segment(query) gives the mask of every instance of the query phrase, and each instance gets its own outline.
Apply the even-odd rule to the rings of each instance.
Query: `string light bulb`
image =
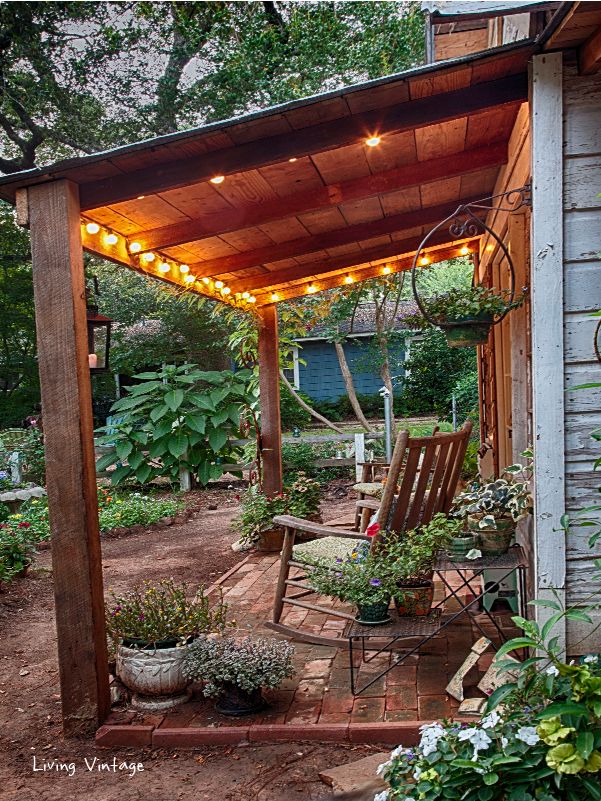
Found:
[[[216,281],[215,282],[215,286],[217,289],[221,289],[223,288],[224,284],[222,281],[218,280]]]
[[[150,263],[154,261],[155,259],[155,254],[151,252],[146,252],[142,254],[141,259],[146,262]]]
[[[461,248],[460,253],[460,255],[465,256],[469,255],[470,251],[470,249],[466,246],[465,245]]]
[[[289,157],[289,162],[292,163],[296,162],[297,160],[297,158],[295,157],[291,157],[290,159]]]
[[[271,294],[271,301],[273,302],[277,302],[279,299],[279,295],[275,292]]]
[[[242,293],[242,298],[246,300],[250,297],[250,293],[246,291]]]
[[[248,299],[248,303],[253,304],[256,302],[256,297],[255,297],[251,295]]]
[[[166,273],[170,271],[171,267],[167,262],[161,262],[158,266],[158,270],[162,273]]]
[[[216,185],[218,185],[224,182],[226,176],[222,175],[216,175],[210,179],[210,182]]]
[[[424,256],[420,258],[420,265],[422,266],[426,266],[430,264],[430,261],[428,257]]]
[[[373,136],[371,137],[370,137],[365,140],[365,144],[370,147],[376,147],[381,141],[381,137],[379,136]]]
[[[188,265],[184,264],[180,264],[179,269],[181,273],[188,273],[190,268],[189,267]]]
[[[196,277],[190,274],[186,274],[185,276],[184,274],[184,281],[187,283],[192,283],[196,281]]]
[[[388,275],[392,272],[392,268],[390,266],[386,265],[383,269],[382,271],[384,275]]]
[[[97,234],[100,230],[100,226],[96,223],[91,222],[86,224],[86,229],[87,233],[92,234]]]
[[[354,279],[352,276],[348,275],[344,278],[345,284],[349,285],[354,283]]]
[[[210,282],[210,278],[205,276],[205,277],[202,278],[202,282],[206,285],[208,285]]]
[[[307,288],[307,293],[312,294],[316,292],[317,290],[317,288],[312,284],[310,284]]]
[[[118,236],[114,233],[107,233],[104,238],[105,243],[109,245],[114,245],[118,243]]]
[[[221,290],[221,294],[226,296],[230,294],[231,293],[231,289],[227,286],[224,286]]]
[[[137,253],[141,251],[142,247],[140,243],[136,241],[134,241],[129,244],[129,251],[132,253]]]

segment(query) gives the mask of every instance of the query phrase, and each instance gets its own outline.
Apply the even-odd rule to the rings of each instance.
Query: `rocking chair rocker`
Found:
[[[412,438],[407,431],[401,431],[397,438],[381,501],[377,513],[381,528],[400,533],[428,523],[437,513],[450,511],[473,423],[468,420],[461,430],[454,433]],[[303,571],[319,556],[344,558],[360,541],[369,541],[374,546],[378,536],[372,538],[356,531],[346,531],[286,515],[274,517],[274,523],[285,528],[285,534],[273,611],[273,620],[266,623],[267,627],[302,642],[347,648],[348,642],[343,636],[328,637],[282,621],[285,606],[296,608],[301,612],[318,613],[348,621],[354,621],[354,616],[338,608],[324,606],[301,599],[318,594],[305,582],[307,577],[303,574],[290,577],[291,568]],[[315,539],[295,545],[295,535],[300,532],[311,535]]]

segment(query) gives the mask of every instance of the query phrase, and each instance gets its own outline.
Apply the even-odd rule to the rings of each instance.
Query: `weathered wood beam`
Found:
[[[372,238],[438,222],[448,216],[462,203],[471,201],[476,198],[463,199],[459,198],[456,201],[403,213],[364,223],[357,224],[286,242],[190,265],[191,269],[198,277],[219,275],[239,271],[267,263],[272,263],[288,258],[296,257]]]
[[[96,480],[83,261],[77,186],[65,180],[30,187],[27,191],[32,250],[33,276],[38,355],[44,427],[47,487],[52,541],[52,559],[63,726],[66,736],[92,734],[109,712],[110,705]]]
[[[601,69],[601,26],[580,46],[578,57],[580,74],[587,75],[593,74],[597,72]]]
[[[206,215],[201,218],[136,233],[135,238],[141,245],[142,251],[164,248],[230,232],[245,227],[257,226],[318,209],[339,205],[351,201],[460,176],[507,163],[507,144],[502,142],[465,151],[451,156],[445,156],[411,164],[348,181],[336,183],[283,197],[251,204],[228,211]]]
[[[272,295],[275,289],[278,302],[306,295],[308,286],[313,284],[317,292],[346,285],[345,273],[333,275],[320,275],[297,284],[280,288],[276,286],[256,295],[256,304],[258,308],[274,302]],[[397,248],[397,258],[387,264],[385,257],[380,263],[374,264],[370,262],[353,265],[352,272],[356,283],[372,278],[383,276],[383,266],[390,266],[393,273],[410,270],[413,263],[414,253],[399,257]],[[429,250],[427,254],[431,263],[436,263],[460,256],[462,247],[466,245],[476,251],[478,244],[478,239],[458,240],[451,245]]]
[[[269,497],[282,491],[283,484],[282,469],[282,451],[280,403],[279,349],[277,307],[272,303],[258,310],[259,320],[258,354],[261,421],[261,445],[263,490]]]
[[[408,131],[479,113],[488,109],[516,105],[527,98],[527,80],[525,74],[518,74],[465,88],[338,119],[236,146],[213,151],[194,157],[188,157],[83,184],[80,190],[82,209],[90,209],[132,199],[142,194],[146,195],[181,187],[209,179],[217,174],[227,175],[277,163],[292,157],[308,156],[357,142],[377,133],[382,136],[395,132]]]
[[[363,263],[393,257],[399,254],[414,252],[422,241],[422,236],[395,241],[362,251],[355,252],[327,259],[321,259],[280,270],[275,270],[254,276],[242,277],[237,280],[228,280],[228,285],[232,292],[252,291],[266,287],[270,287],[308,277],[314,278],[322,274],[353,267],[357,262]],[[430,245],[450,244],[453,240],[448,231],[442,231],[437,233],[430,241]],[[448,215],[448,213],[426,219],[422,218],[423,222],[427,224],[439,221]]]

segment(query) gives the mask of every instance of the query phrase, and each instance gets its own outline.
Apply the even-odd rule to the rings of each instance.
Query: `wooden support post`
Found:
[[[261,419],[263,482],[264,492],[270,496],[282,491],[281,419],[280,413],[279,354],[277,308],[274,303],[258,309],[260,323],[258,345]]]
[[[47,485],[51,533],[60,681],[64,731],[67,736],[91,734],[106,717],[110,707],[96,480],[86,316],[86,307],[78,193],[78,187],[65,179],[28,188],[28,201],[31,235],[37,340],[45,446]]]
[[[563,179],[562,128],[563,99],[562,92],[562,52],[534,56],[532,70],[531,105],[532,135],[532,189],[531,302],[533,429],[535,456],[534,507],[535,592],[537,598],[563,601],[565,597],[566,557],[566,541],[564,532],[560,528],[560,519],[565,510],[564,371],[563,292]],[[553,610],[536,606],[536,620],[543,624]],[[565,644],[565,620],[552,631]]]
[[[529,383],[528,379],[529,361],[528,322],[529,302],[527,297],[522,306],[512,311],[509,317],[511,348],[511,416],[512,438],[512,462],[522,462],[526,461],[520,455],[530,444],[529,405]],[[523,212],[508,215],[508,226],[509,248],[515,272],[516,291],[521,293],[521,288],[529,285],[529,258],[528,254],[529,236],[527,225],[527,213]]]

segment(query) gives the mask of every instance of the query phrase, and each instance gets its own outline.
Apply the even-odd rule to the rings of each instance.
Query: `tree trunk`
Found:
[[[343,429],[337,426],[319,413],[306,403],[297,393],[286,377],[282,369],[280,372],[280,376],[285,385],[293,397],[301,407],[315,418],[338,433],[345,433]]]
[[[370,424],[365,417],[357,398],[350,369],[348,365],[342,344],[336,341],[334,344],[345,386],[350,402],[356,417],[360,424],[365,428],[367,432],[374,432],[374,428]]]

